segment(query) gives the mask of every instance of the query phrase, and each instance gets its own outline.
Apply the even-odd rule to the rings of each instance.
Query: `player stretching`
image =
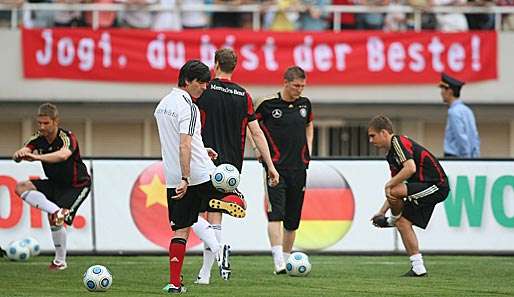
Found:
[[[45,174],[48,179],[23,181],[16,185],[16,193],[27,203],[48,213],[49,222],[55,249],[55,257],[48,268],[54,271],[67,269],[66,256],[66,233],[63,223],[71,225],[79,207],[86,198],[90,190],[90,177],[80,155],[77,139],[72,132],[59,128],[59,119],[57,107],[47,102],[39,107],[37,118],[38,132],[27,141],[25,146],[14,153],[13,158],[17,163],[22,160],[31,161],[41,161]]]
[[[373,118],[368,125],[368,131],[369,141],[378,148],[388,150],[386,158],[390,168],[392,177],[385,185],[385,192],[386,200],[378,212],[372,219],[374,225],[378,227],[396,227],[401,235],[404,246],[410,258],[411,268],[404,276],[411,276],[415,277],[426,276],[427,272],[418,245],[418,241],[412,226],[415,225],[423,229],[427,227],[433,211],[436,204],[445,200],[449,192],[448,179],[443,169],[436,158],[422,146],[405,136],[395,135],[393,131],[393,125],[389,118],[380,115]],[[390,208],[391,216],[385,218],[385,214]]]

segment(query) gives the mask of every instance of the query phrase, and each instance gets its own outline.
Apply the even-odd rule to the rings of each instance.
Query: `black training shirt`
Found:
[[[307,168],[310,160],[310,154],[308,150],[306,134],[306,126],[313,120],[313,116],[310,99],[304,97],[300,97],[293,102],[287,102],[283,100],[280,92],[272,96],[265,98],[257,105],[256,114],[257,119],[267,139],[273,162],[276,168],[285,169],[303,169]]]
[[[60,128],[58,130],[57,136],[51,144],[45,138],[38,133],[34,134],[26,143],[26,147],[30,148],[34,152],[40,154],[46,154],[58,151],[65,146],[73,153],[66,161],[55,163],[42,162],[42,164],[45,174],[49,179],[57,184],[65,186],[81,187],[90,185],[90,177],[87,171],[87,169],[81,158],[78,143],[76,137],[71,131],[67,131]]]
[[[202,125],[202,138],[205,146],[212,148],[218,153],[218,158],[213,160],[216,165],[227,163],[234,165],[241,172],[244,154],[246,135],[246,130],[248,123],[255,120],[254,110],[251,96],[246,90],[237,84],[229,80],[216,78],[209,83],[206,90],[202,94],[196,101],[200,109]]]
[[[391,142],[391,147],[386,157],[387,161],[389,164],[392,176],[395,176],[403,167],[403,162],[413,158],[416,165],[416,173],[409,178],[406,182],[419,182],[436,184],[440,186],[448,186],[448,179],[446,174],[439,162],[429,151],[419,144],[405,136],[393,135]]]

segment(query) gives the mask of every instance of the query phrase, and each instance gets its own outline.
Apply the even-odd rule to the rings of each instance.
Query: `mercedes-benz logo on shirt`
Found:
[[[282,116],[282,111],[279,109],[274,109],[271,114],[272,114],[273,117],[278,119],[279,118]]]

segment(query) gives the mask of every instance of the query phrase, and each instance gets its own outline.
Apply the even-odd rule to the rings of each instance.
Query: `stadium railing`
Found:
[[[249,4],[236,6],[219,4],[182,4],[171,5],[155,4],[144,6],[130,6],[123,4],[76,4],[54,3],[25,3],[18,7],[12,5],[0,3],[0,11],[11,11],[10,28],[15,30],[20,23],[18,16],[19,12],[32,11],[91,11],[93,16],[92,25],[93,30],[99,28],[99,13],[103,11],[115,12],[136,10],[141,11],[157,12],[162,11],[185,11],[222,12],[229,12],[252,13],[252,26],[253,30],[260,30],[262,26],[261,21],[262,5],[256,4]],[[502,23],[502,15],[514,14],[514,6],[441,6],[437,7],[421,8],[410,6],[374,6],[352,5],[326,5],[323,10],[333,14],[333,31],[341,31],[341,13],[405,13],[414,15],[414,31],[421,31],[421,16],[425,13],[453,13],[476,14],[495,14],[495,30],[500,31]],[[268,10],[275,11],[279,9],[275,6],[269,6]]]

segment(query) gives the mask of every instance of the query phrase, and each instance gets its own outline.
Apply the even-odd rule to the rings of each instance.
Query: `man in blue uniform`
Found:
[[[448,116],[445,130],[444,145],[444,153],[446,157],[475,158],[480,157],[480,141],[475,119],[473,112],[460,98],[460,92],[464,83],[443,73],[439,85],[441,92],[441,96],[443,100],[448,106]]]

